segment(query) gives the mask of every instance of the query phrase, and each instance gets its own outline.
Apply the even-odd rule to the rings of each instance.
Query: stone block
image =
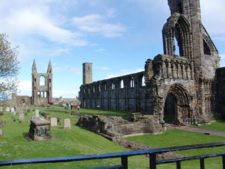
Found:
[[[70,119],[64,119],[64,129],[69,128],[71,128],[71,123]]]
[[[50,120],[51,124],[51,127],[57,127],[58,123],[58,121],[56,117],[52,117]]]

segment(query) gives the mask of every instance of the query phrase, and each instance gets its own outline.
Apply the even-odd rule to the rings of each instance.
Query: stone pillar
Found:
[[[88,84],[92,83],[92,63],[83,63],[83,84]]]

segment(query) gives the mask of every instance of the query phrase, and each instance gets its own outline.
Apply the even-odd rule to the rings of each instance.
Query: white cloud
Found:
[[[74,17],[73,20],[74,23],[80,31],[84,32],[93,33],[97,33],[102,35],[106,37],[118,37],[122,35],[126,30],[126,28],[125,26],[121,24],[117,24],[107,23],[107,17],[104,17],[98,14],[90,14],[92,15],[88,15],[80,17]],[[111,14],[108,13],[108,15],[113,15],[111,11]]]
[[[58,43],[67,44],[77,46],[83,46],[88,45],[86,41],[82,39],[82,35],[79,33],[68,30],[61,27],[52,21],[49,16],[45,13],[38,9],[22,9],[16,11],[7,17],[3,19],[1,19],[0,24],[2,25],[0,29],[2,32],[6,32],[10,34],[12,36],[29,36],[33,35],[36,36],[38,35],[47,39],[53,42]],[[16,29],[15,27],[16,24]]]
[[[21,92],[24,96],[25,95],[31,96],[32,84],[30,80],[20,80],[18,84],[18,91],[19,95]]]
[[[203,23],[206,27],[210,34],[216,38],[218,40],[220,40],[225,41],[225,11],[224,13],[225,1],[223,0],[202,0],[201,3],[202,13]]]

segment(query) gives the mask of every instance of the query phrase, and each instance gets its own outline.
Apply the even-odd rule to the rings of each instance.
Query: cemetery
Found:
[[[31,89],[31,96],[20,96],[13,92],[17,82],[12,81],[12,87],[8,84],[1,86],[3,90],[11,92],[10,99],[0,99],[0,169],[37,169],[41,168],[48,169],[94,168],[105,169],[128,169],[128,156],[129,158],[129,169],[156,169],[156,165],[161,164],[158,169],[180,169],[182,164],[182,168],[190,169],[197,168],[205,169],[205,165],[209,169],[225,168],[225,117],[224,113],[225,107],[224,101],[225,81],[225,68],[219,68],[220,57],[217,49],[201,20],[200,0],[167,0],[171,14],[163,27],[162,33],[163,41],[163,54],[158,54],[153,59],[148,58],[143,65],[144,69],[139,72],[96,81],[92,80],[92,63],[88,62],[83,63],[83,83],[80,87],[79,96],[75,98],[62,99],[62,97],[54,98],[53,69],[54,64],[49,61],[46,73],[39,73],[35,59],[32,64],[30,85]],[[11,67],[8,77],[17,73],[17,67]],[[16,52],[11,50],[12,59]],[[62,162],[60,165],[54,162]],[[105,27],[110,26],[105,23]],[[81,160],[89,160],[84,162]],[[50,164],[42,164],[50,162]],[[71,71],[71,68],[66,68]]]
[[[0,116],[1,122],[1,132],[0,141],[1,151],[0,160],[35,158],[63,156],[70,156],[92,154],[128,151],[141,147],[138,146],[130,148],[116,142],[111,141],[106,138],[77,126],[80,117],[104,115],[109,117],[113,115],[127,119],[131,119],[127,112],[116,112],[87,109],[80,109],[80,115],[71,115],[71,111],[59,106],[39,107],[35,106],[31,108],[31,112],[25,113],[24,111],[24,118],[21,118],[21,115],[16,112],[4,111],[3,115]],[[172,128],[159,135],[146,134],[141,136],[133,136],[124,138],[129,144],[133,143],[137,144],[145,145],[145,147],[166,147],[171,146],[196,144],[205,143],[220,142],[224,141],[224,137],[215,136],[189,132],[188,132]],[[43,167],[47,169],[57,168],[55,169],[66,168],[83,168],[101,166],[112,165],[118,162],[118,160],[106,160],[92,161],[81,163],[83,162],[55,164],[47,164],[49,165],[40,164],[24,166],[19,167],[23,169],[27,168],[35,169]],[[34,124],[40,125],[41,124],[47,125],[50,129],[51,137],[47,139],[33,139],[29,135],[30,127]],[[148,165],[148,159],[144,155],[139,157],[133,157],[130,163],[130,168],[134,169],[141,168],[146,168]],[[185,152],[181,155],[192,155],[216,152],[223,152],[225,148],[218,148],[210,150],[202,150]],[[225,132],[225,126],[223,122],[216,122],[209,125],[199,127],[202,128],[207,128],[211,130],[221,131]],[[222,165],[215,161],[221,161],[216,158],[215,159],[205,160],[208,166],[215,169]],[[38,112],[44,112],[49,113],[50,119],[42,121],[43,117]],[[198,162],[186,162],[184,166],[198,166]],[[15,169],[19,166],[13,167],[4,167],[4,169],[11,168]],[[171,165],[161,166],[166,169]],[[42,134],[47,132],[43,129],[41,129]],[[59,118],[61,122],[59,125],[58,120]]]

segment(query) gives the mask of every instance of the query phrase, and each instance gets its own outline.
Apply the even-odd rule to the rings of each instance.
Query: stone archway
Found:
[[[190,118],[191,114],[190,102],[189,99],[187,91],[184,89],[182,85],[177,84],[172,86],[171,87],[167,95],[165,100],[164,111],[164,121],[167,123],[182,123],[189,118]]]

